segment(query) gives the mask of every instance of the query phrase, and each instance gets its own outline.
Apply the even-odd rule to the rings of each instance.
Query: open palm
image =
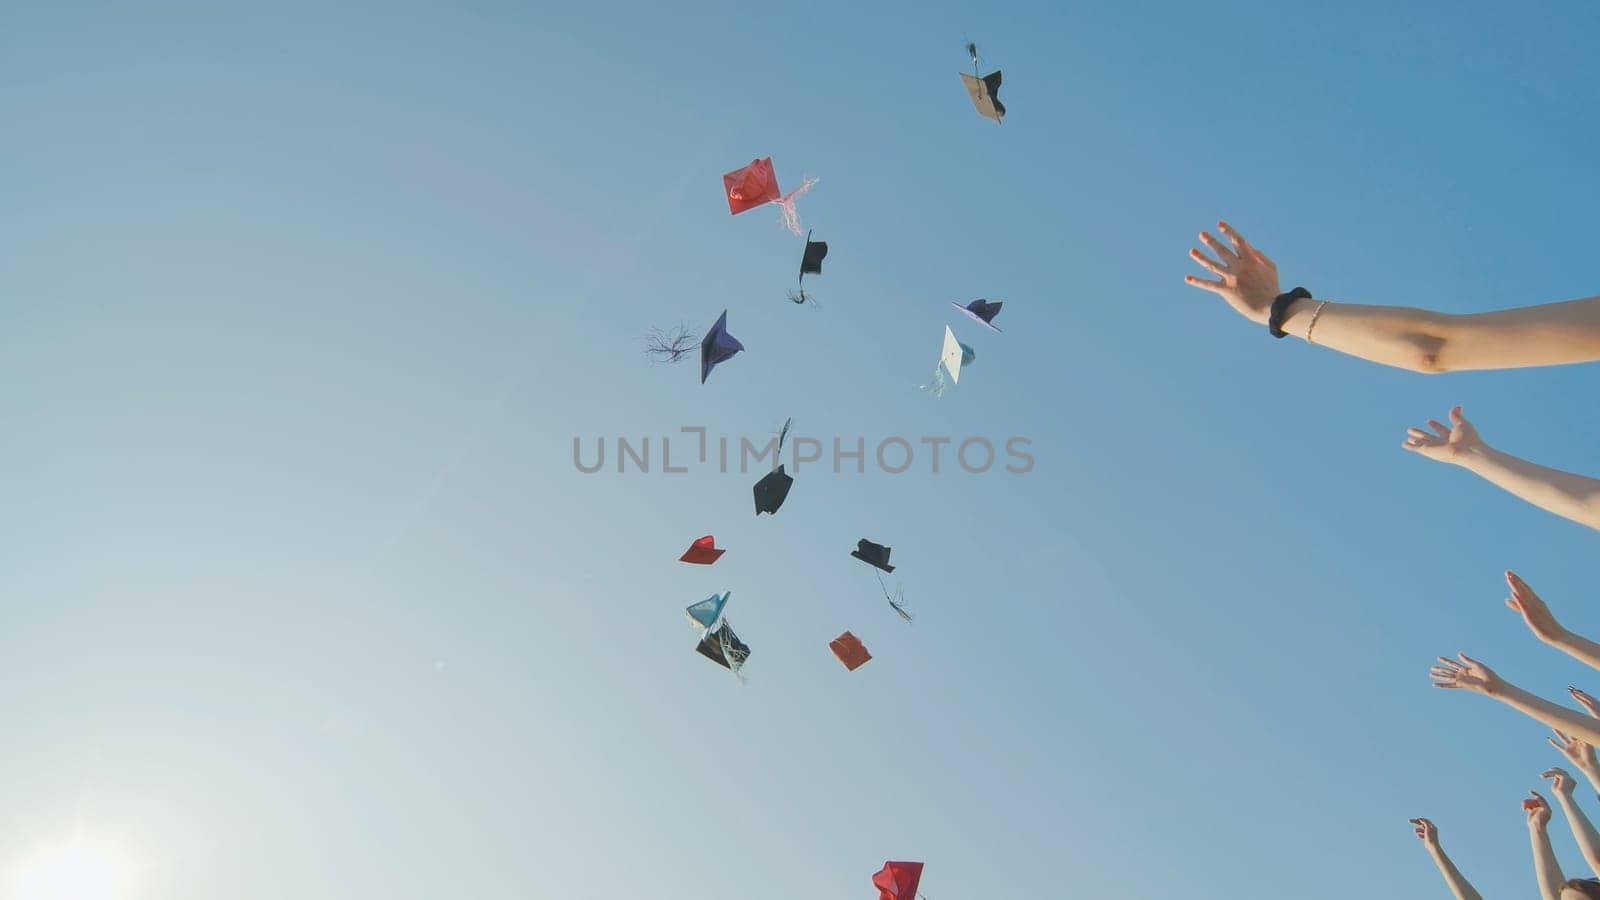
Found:
[[[1458,405],[1451,410],[1448,417],[1451,423],[1449,427],[1435,420],[1429,420],[1428,425],[1433,429],[1432,433],[1417,427],[1409,428],[1403,448],[1438,461],[1458,464],[1472,454],[1482,449],[1484,444],[1476,429],[1462,414],[1462,407]]]
[[[1259,324],[1268,322],[1271,304],[1279,293],[1279,277],[1275,264],[1263,253],[1247,242],[1241,235],[1225,222],[1218,222],[1219,231],[1231,241],[1231,247],[1206,232],[1200,232],[1199,239],[1213,253],[1215,258],[1193,248],[1189,253],[1192,260],[1213,275],[1214,279],[1186,276],[1185,281],[1192,286],[1213,292],[1224,298],[1235,311]]]
[[[1435,687],[1449,689],[1464,689],[1484,694],[1492,693],[1503,685],[1503,681],[1490,669],[1482,663],[1472,659],[1463,653],[1459,653],[1459,661],[1437,656],[1437,663],[1431,668],[1430,673]]]

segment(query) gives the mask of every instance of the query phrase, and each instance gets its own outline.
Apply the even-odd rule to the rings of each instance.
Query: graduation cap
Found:
[[[996,332],[1002,331],[992,324],[993,319],[1000,313],[1003,301],[990,302],[984,299],[976,299],[964,307],[957,303],[952,302],[952,306],[975,321]]]
[[[727,621],[723,620],[719,627],[705,635],[696,647],[697,652],[738,675],[750,655],[750,647],[742,642],[734,633]]]
[[[731,596],[731,592],[725,592],[721,594],[714,594],[705,600],[692,604],[686,608],[686,614],[695,627],[702,631],[707,631],[713,627],[721,616],[726,604]]]
[[[926,390],[931,390],[935,396],[942,396],[949,388],[958,384],[960,371],[975,359],[975,351],[969,346],[957,341],[952,330],[946,325],[939,361],[932,384],[922,386]]]
[[[731,215],[735,215],[780,199],[780,193],[771,158],[753,160],[749,165],[724,175],[723,180]]]
[[[702,384],[706,381],[709,372],[718,364],[726,361],[746,348],[726,330],[727,311],[725,310],[714,325],[701,340]]]
[[[755,160],[747,166],[723,175],[724,187],[731,214],[735,215],[772,202],[782,207],[784,225],[795,234],[800,234],[798,218],[794,203],[795,199],[809,190],[819,179],[809,178],[797,189],[785,195],[780,192],[771,157]]]
[[[849,671],[853,671],[872,658],[870,654],[860,640],[849,631],[846,631],[837,638],[830,642],[829,646],[833,653]]]
[[[852,556],[886,572],[892,573],[895,567],[889,564],[891,548],[878,544],[866,539],[859,539],[857,550],[850,552]]]
[[[725,549],[715,547],[714,536],[707,535],[693,541],[689,548],[680,558],[680,562],[709,565],[713,563],[724,553]]]
[[[978,54],[974,43],[968,43],[967,48],[972,59],[974,70],[973,75],[962,74],[961,77],[976,109],[980,115],[1000,123],[1006,112],[1005,106],[997,99],[1002,80],[1002,73],[998,70],[984,76],[978,76]]]
[[[813,241],[809,239],[812,232],[808,231],[800,269],[799,278],[800,289],[796,292],[789,295],[789,299],[797,304],[802,304],[809,298],[803,289],[803,279],[806,274],[822,274],[822,263],[828,252],[828,243],[821,241]]]
[[[890,861],[885,863],[883,868],[872,877],[873,886],[880,890],[880,900],[916,900],[924,865],[920,862],[904,862]]]
[[[784,502],[794,479],[786,474],[784,466],[780,465],[770,472],[756,483],[753,490],[756,512],[758,516],[763,513],[775,514]]]

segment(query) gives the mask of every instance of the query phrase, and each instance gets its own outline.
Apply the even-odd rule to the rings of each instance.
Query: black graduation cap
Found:
[[[706,633],[695,649],[700,654],[737,674],[748,659],[751,651],[749,646],[743,643],[732,631],[727,621],[723,620],[717,629]]]
[[[753,490],[756,514],[766,513],[775,514],[784,502],[794,479],[786,474],[784,466],[780,464],[776,469],[770,472],[756,483]]]
[[[809,238],[812,232],[808,230],[798,279],[799,290],[788,295],[790,300],[798,305],[806,302],[810,298],[803,289],[804,274],[822,274],[822,263],[828,252],[828,246],[826,242],[820,241],[813,241]]]
[[[800,272],[802,281],[804,274],[822,274],[822,263],[828,252],[828,244],[824,241],[812,241],[809,236],[812,232],[808,231]]]
[[[858,549],[851,552],[852,556],[886,572],[893,572],[895,567],[889,564],[891,549],[886,546],[878,544],[866,539],[860,539],[858,543]]]

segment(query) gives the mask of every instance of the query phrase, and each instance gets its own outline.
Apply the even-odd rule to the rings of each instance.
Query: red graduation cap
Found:
[[[706,535],[694,541],[686,552],[680,557],[680,561],[687,563],[708,565],[713,563],[724,553],[725,549],[715,547],[714,536]]]
[[[738,214],[782,198],[770,157],[754,161],[746,167],[724,175],[723,180],[731,214]]]
[[[853,671],[871,659],[871,655],[859,639],[847,630],[837,638],[830,642],[830,648],[834,654],[849,671]]]
[[[880,890],[880,900],[916,900],[917,893],[924,864],[920,862],[901,862],[889,861],[872,879],[873,885]]]

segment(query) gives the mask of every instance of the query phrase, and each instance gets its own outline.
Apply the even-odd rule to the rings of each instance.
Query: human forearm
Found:
[[[1572,795],[1558,793],[1557,797],[1581,852],[1593,873],[1600,877],[1600,833],[1581,809]]]
[[[1443,371],[1438,368],[1451,316],[1420,309],[1327,302],[1313,299],[1294,301],[1282,326],[1291,335],[1340,352],[1382,364],[1419,372]]]
[[[1577,300],[1477,314],[1453,315],[1423,309],[1303,300],[1293,303],[1283,325],[1288,333],[1315,343],[1374,362],[1423,373],[1514,368],[1564,364],[1600,360],[1600,296]]]
[[[1498,700],[1549,726],[1593,745],[1600,745],[1600,720],[1560,706],[1507,682],[1501,682],[1486,692],[1488,696]]]
[[[1600,529],[1600,480],[1538,465],[1485,445],[1481,445],[1462,455],[1459,465],[1493,484],[1529,503],[1573,521]],[[1600,645],[1595,645],[1596,658],[1589,663],[1600,667]]]
[[[1431,848],[1431,855],[1445,881],[1457,900],[1482,900],[1482,896],[1463,875],[1441,847]]]
[[[1529,831],[1536,876],[1543,900],[1560,900],[1561,886],[1565,879],[1554,853],[1546,828],[1539,825],[1530,825]]]

